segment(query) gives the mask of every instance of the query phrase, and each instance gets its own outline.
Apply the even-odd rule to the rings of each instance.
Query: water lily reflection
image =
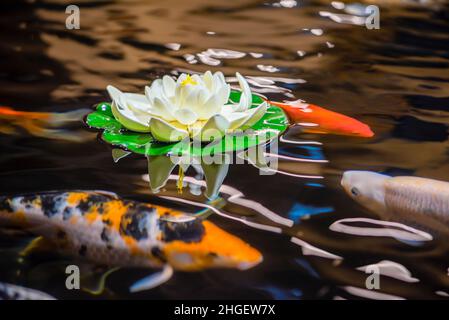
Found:
[[[216,198],[220,188],[228,172],[230,162],[228,158],[229,154],[221,154],[213,157],[213,159],[208,159],[198,156],[173,156],[148,156],[148,169],[150,189],[154,192],[158,192],[161,188],[165,186],[172,172],[176,166],[179,166],[179,172],[178,189],[182,189],[182,181],[184,173],[191,166],[196,170],[199,175],[204,176],[206,183],[206,187],[205,196],[210,199]]]

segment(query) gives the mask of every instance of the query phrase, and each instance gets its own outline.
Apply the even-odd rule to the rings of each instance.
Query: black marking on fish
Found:
[[[103,195],[97,194],[89,194],[87,198],[84,200],[80,201],[77,207],[83,215],[90,210],[90,209],[93,205],[97,205],[99,209],[98,213],[103,213],[103,210],[102,205],[106,202],[110,201],[110,198],[107,197]]]
[[[194,220],[186,222],[175,222],[163,220],[159,220],[159,226],[162,232],[162,241],[169,242],[179,240],[185,242],[200,242],[204,235],[205,229],[201,221],[197,220]]]
[[[107,243],[110,241],[108,233],[108,229],[106,227],[104,228],[103,229],[101,235],[102,242],[103,240],[106,244]]]
[[[162,251],[159,247],[152,247],[151,252],[152,256],[153,256],[158,259],[162,262],[164,263],[167,262],[167,261]]]
[[[124,214],[121,219],[120,228],[120,234],[130,236],[138,241],[142,239],[148,238],[148,231],[146,227],[146,224],[152,213],[148,211],[152,209],[144,205],[140,204],[131,207],[129,211]]]
[[[56,210],[55,206],[54,197],[52,196],[43,195],[41,198],[41,204],[43,212],[45,216],[51,217],[57,213]]]
[[[79,253],[79,255],[84,257],[85,255],[86,257],[87,251],[87,246],[85,245],[81,245],[81,246],[78,253]]]
[[[50,218],[59,213],[60,207],[61,206],[65,203],[66,199],[65,194],[57,195],[57,196],[50,194],[52,195],[42,195],[41,198],[41,204],[44,215]]]
[[[14,212],[13,207],[12,209],[11,204],[10,199],[9,199],[5,197],[1,197],[0,200],[0,212],[6,212],[10,213]]]
[[[63,220],[67,220],[71,218],[73,213],[72,212],[72,208],[70,207],[65,207],[65,210],[64,208],[62,215],[63,213]]]
[[[59,230],[56,235],[56,236],[59,240],[63,240],[66,239],[67,235],[65,231],[61,230]]]

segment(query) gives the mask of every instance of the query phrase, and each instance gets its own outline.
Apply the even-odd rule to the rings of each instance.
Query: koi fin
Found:
[[[173,269],[170,265],[166,264],[163,268],[162,271],[152,274],[134,283],[130,288],[130,292],[134,293],[137,292],[154,288],[166,282],[172,277],[173,273]]]
[[[328,134],[331,133],[324,130],[317,129],[311,128],[304,128],[303,126],[302,132],[306,133],[321,134]]]

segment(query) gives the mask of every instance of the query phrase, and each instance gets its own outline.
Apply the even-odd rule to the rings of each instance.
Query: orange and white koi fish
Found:
[[[346,171],[343,176],[341,183],[346,192],[355,200],[367,208],[386,218],[403,222],[409,225],[416,225],[435,235],[442,235],[449,236],[449,183],[447,182],[424,178],[408,176],[403,176],[393,177],[368,171]]]
[[[282,108],[288,116],[292,123],[303,124],[305,132],[314,133],[320,133],[365,137],[371,137],[375,135],[369,126],[355,119],[339,113],[331,111],[321,107],[311,104],[304,103],[302,100],[298,100],[284,103],[272,101],[264,99],[270,104]]]
[[[60,139],[74,141],[82,140],[81,135],[73,134],[61,129],[54,129],[71,122],[81,121],[84,115],[88,113],[90,109],[82,109],[61,113],[39,112],[22,111],[16,110],[6,106],[0,106],[0,133],[9,134],[16,134],[20,132],[19,129],[22,129],[35,136],[54,139]]]
[[[55,298],[43,292],[33,289],[26,288],[21,286],[10,284],[0,282],[0,300],[55,300]]]
[[[225,267],[243,270],[253,267],[262,261],[262,254],[240,239],[226,232],[210,222],[197,217],[163,207],[118,198],[115,194],[93,191],[81,191],[79,192],[56,192],[30,196],[0,197],[0,224],[7,225],[20,226],[47,239],[61,251],[86,258],[91,261],[112,266],[131,266],[155,268],[163,267],[163,272],[141,280],[130,288],[132,292],[152,288],[168,280],[174,270],[195,271],[213,267]]]

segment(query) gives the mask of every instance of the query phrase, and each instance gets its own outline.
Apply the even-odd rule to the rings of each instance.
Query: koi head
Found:
[[[215,267],[236,268],[242,270],[248,269],[260,263],[263,259],[261,253],[240,239],[226,232],[208,221],[197,221],[195,227],[190,226],[188,231],[177,230],[176,240],[169,241],[164,245],[163,250],[164,255],[170,265],[179,270],[190,271],[195,271]],[[167,242],[167,234],[174,232],[173,227],[168,233],[166,228],[164,232]],[[184,232],[184,237],[179,236]]]
[[[341,183],[342,186],[348,195],[356,201],[367,208],[375,212],[382,213],[384,212],[386,207],[385,202],[385,181],[390,178],[389,176],[367,171],[345,171]]]

